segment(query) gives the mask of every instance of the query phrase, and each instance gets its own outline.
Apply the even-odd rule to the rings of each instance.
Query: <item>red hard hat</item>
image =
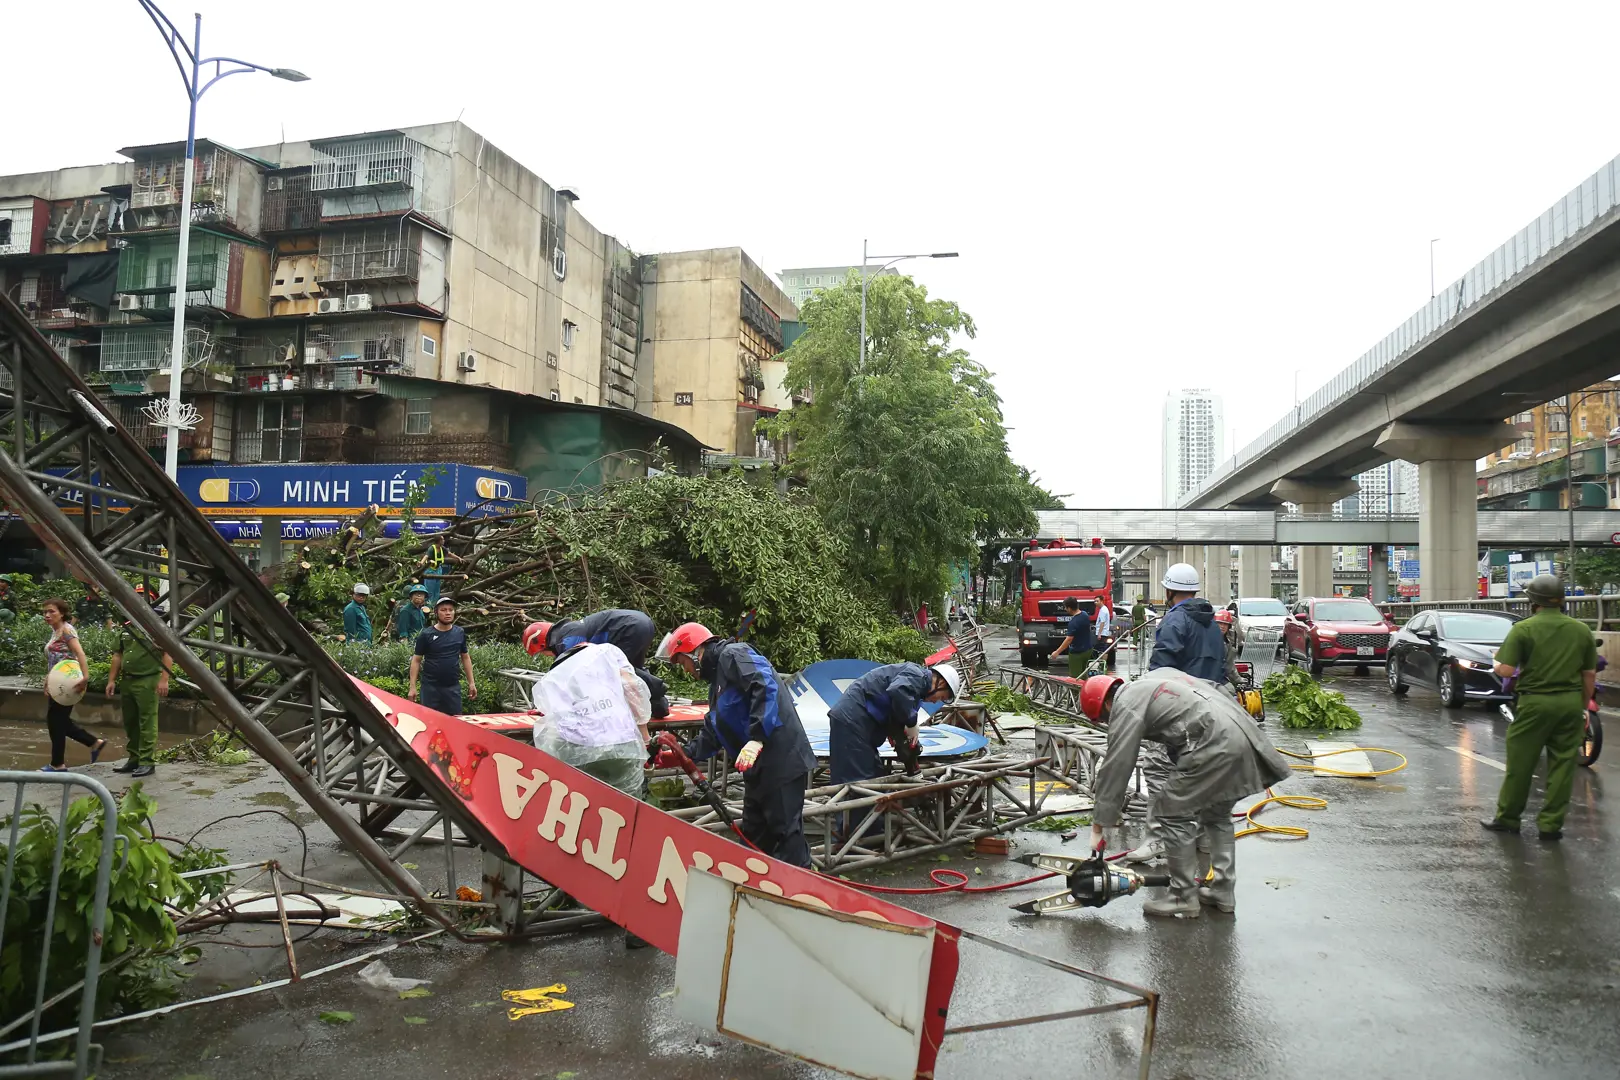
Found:
[[[548,650],[547,643],[553,624],[545,621],[538,621],[530,624],[525,630],[522,636],[522,645],[530,655],[535,655]]]
[[[1233,616],[1230,610],[1223,609],[1214,613],[1214,620],[1219,623],[1225,626],[1230,626],[1233,621]]]
[[[661,660],[670,660],[679,655],[693,652],[715,636],[709,629],[697,622],[687,622],[677,627],[664,637],[657,650],[656,657]]]
[[[1117,676],[1102,674],[1089,677],[1083,683],[1080,696],[1081,709],[1087,717],[1094,721],[1100,719],[1103,705],[1115,687],[1124,683],[1123,679]]]

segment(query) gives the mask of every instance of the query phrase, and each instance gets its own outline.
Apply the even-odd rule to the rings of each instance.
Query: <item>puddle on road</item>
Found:
[[[0,720],[0,769],[15,770],[33,770],[49,764],[49,737],[44,721]],[[109,741],[101,760],[116,762],[124,757],[124,735],[121,729],[103,726],[91,726],[86,728],[92,735]],[[78,768],[88,763],[88,749],[70,740],[67,751],[68,768]],[[180,733],[159,732],[159,746],[166,749],[189,737]]]

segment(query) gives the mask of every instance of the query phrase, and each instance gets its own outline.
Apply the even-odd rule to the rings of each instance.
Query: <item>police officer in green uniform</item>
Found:
[[[1563,823],[1571,795],[1576,759],[1585,728],[1585,709],[1595,690],[1597,658],[1593,634],[1585,624],[1562,613],[1565,596],[1562,582],[1551,574],[1534,577],[1524,588],[1533,610],[1531,616],[1513,625],[1496,653],[1495,673],[1503,678],[1517,673],[1515,715],[1506,735],[1507,765],[1495,815],[1480,822],[1487,830],[1517,833],[1536,767],[1545,748],[1548,761],[1543,805],[1536,821],[1542,841],[1561,840]]]
[[[106,693],[108,697],[120,696],[129,757],[113,771],[130,773],[136,777],[150,776],[154,771],[158,736],[158,700],[168,696],[171,659],[166,653],[160,654],[152,643],[127,623],[121,629],[116,647],[111,657]]]

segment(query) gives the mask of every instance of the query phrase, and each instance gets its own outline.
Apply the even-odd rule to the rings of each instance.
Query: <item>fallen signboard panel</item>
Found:
[[[412,752],[430,765],[478,821],[502,842],[513,861],[666,953],[677,954],[688,876],[692,870],[712,872],[731,882],[815,908],[873,921],[934,932],[917,1076],[931,1076],[956,976],[958,930],[909,910],[873,897],[834,879],[768,858],[662,812],[588,776],[531,747],[354,680]]]

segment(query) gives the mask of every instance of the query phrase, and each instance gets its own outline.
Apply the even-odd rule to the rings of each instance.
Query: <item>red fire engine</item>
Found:
[[[1059,538],[1048,541],[1032,540],[1021,557],[1022,585],[1020,649],[1021,662],[1026,666],[1035,667],[1047,664],[1049,654],[1061,643],[1069,616],[1063,602],[1070,597],[1078,598],[1082,610],[1094,616],[1099,604],[1113,613],[1112,591],[1113,581],[1112,555],[1097,537],[1086,543]]]

